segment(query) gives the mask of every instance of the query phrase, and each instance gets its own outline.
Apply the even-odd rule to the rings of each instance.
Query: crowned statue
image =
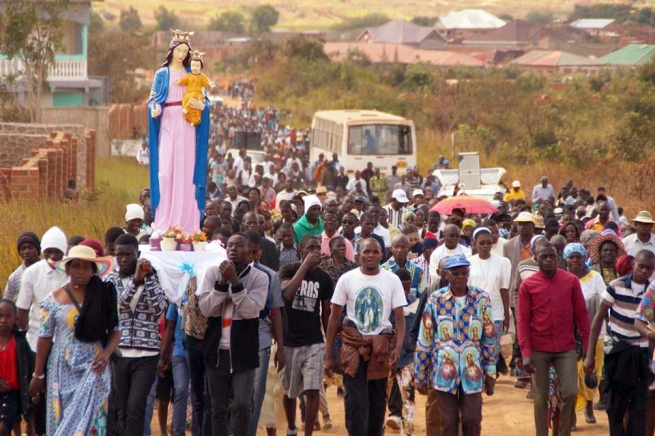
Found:
[[[191,51],[190,39],[193,33],[179,30],[171,30],[172,38],[166,58],[160,69],[155,74],[148,105],[149,127],[151,206],[155,216],[153,230],[160,233],[173,226],[179,226],[184,233],[192,233],[199,230],[201,213],[204,213],[205,202],[208,144],[209,134],[209,103],[204,90],[213,83],[203,80],[207,77],[201,73],[197,77],[199,81],[189,80],[188,74],[192,74],[192,53],[197,65],[202,68],[202,53]],[[205,86],[203,91],[197,93],[198,86]],[[194,70],[200,70],[194,65]]]

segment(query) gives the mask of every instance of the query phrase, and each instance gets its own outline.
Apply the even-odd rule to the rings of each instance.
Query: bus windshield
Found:
[[[359,155],[411,155],[413,149],[411,127],[406,125],[376,124],[364,125],[350,126],[348,130],[348,153]]]

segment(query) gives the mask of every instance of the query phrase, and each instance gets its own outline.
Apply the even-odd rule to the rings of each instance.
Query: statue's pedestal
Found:
[[[173,303],[178,303],[195,277],[196,284],[196,293],[199,294],[207,270],[210,266],[219,265],[227,258],[226,250],[217,242],[207,245],[208,251],[199,252],[187,251],[151,251],[149,245],[140,245],[141,257],[147,259],[155,269],[163,289],[168,299]]]

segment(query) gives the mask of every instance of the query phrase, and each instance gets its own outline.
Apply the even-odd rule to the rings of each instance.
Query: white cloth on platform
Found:
[[[169,301],[177,304],[181,299],[188,288],[191,278],[196,277],[198,283],[203,283],[206,272],[209,267],[213,265],[218,265],[225,260],[227,260],[227,255],[225,249],[218,244],[207,244],[212,247],[211,251],[198,252],[174,251],[150,251],[150,246],[146,245],[140,245],[141,257],[146,259],[150,262],[157,272],[160,283]]]

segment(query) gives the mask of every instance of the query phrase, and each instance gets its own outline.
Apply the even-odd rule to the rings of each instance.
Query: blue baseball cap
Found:
[[[445,264],[444,267],[446,269],[450,269],[458,267],[466,266],[470,266],[470,263],[463,254],[457,254],[452,256],[451,256],[447,259]]]

